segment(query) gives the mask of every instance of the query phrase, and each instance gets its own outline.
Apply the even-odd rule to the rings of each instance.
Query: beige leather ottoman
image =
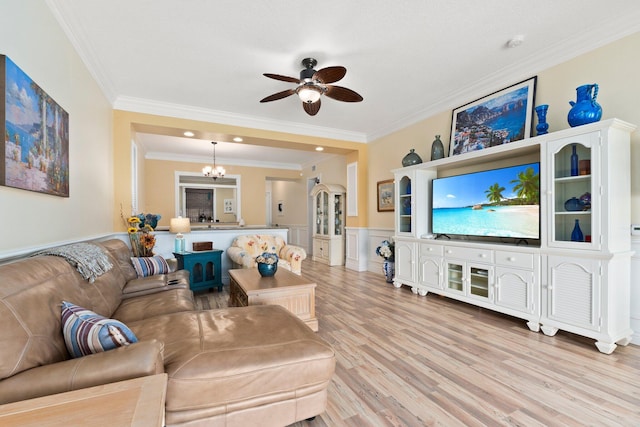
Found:
[[[166,400],[166,426],[176,425],[239,426],[266,425],[283,426],[320,414],[325,411],[327,388],[335,369],[335,357],[333,349],[303,322],[281,306],[267,305],[178,313],[128,324],[139,340],[152,339],[160,335],[165,337],[164,362],[169,384]]]

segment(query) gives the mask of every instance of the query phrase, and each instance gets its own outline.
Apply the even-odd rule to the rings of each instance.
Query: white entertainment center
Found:
[[[595,339],[599,352],[611,354],[618,345],[628,345],[633,333],[630,327],[630,275],[631,255],[630,210],[630,134],[636,127],[615,118],[506,144],[394,170],[395,184],[395,270],[394,287],[409,286],[414,293],[424,296],[435,293],[526,320],[529,328],[551,336],[562,330]],[[461,236],[435,238],[431,233],[431,185],[434,178],[540,161],[540,240],[526,241],[499,238],[483,239]],[[565,202],[573,197],[577,198],[586,193],[591,193],[591,204],[582,210],[565,210]],[[570,157],[575,148],[580,160],[590,160],[590,168],[575,176],[571,176]],[[584,241],[571,241],[571,235],[577,219],[584,235]]]

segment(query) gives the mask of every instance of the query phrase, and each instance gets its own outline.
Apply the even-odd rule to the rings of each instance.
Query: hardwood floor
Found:
[[[316,282],[316,313],[319,320],[319,334],[335,348],[337,359],[336,373],[330,386],[327,411],[311,421],[297,422],[293,427],[353,426],[640,426],[640,346],[617,347],[612,355],[598,353],[593,340],[560,331],[554,338],[529,331],[524,321],[435,295],[416,296],[406,286],[398,289],[385,282],[382,273],[356,272],[340,267],[330,267],[305,259],[302,273]],[[227,306],[228,290],[227,285],[222,293],[196,294],[200,304],[214,308]]]

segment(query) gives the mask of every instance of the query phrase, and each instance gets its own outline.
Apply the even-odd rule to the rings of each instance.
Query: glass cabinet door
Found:
[[[447,288],[454,291],[463,292],[464,288],[464,278],[463,269],[464,265],[462,263],[448,262],[446,263],[447,269]]]
[[[328,227],[329,229],[329,218],[328,197],[328,193],[322,192],[318,194],[321,196],[322,210],[323,213],[322,218],[322,227],[321,234],[325,235],[329,235]]]
[[[335,194],[333,202],[334,216],[334,229],[333,231],[334,235],[342,235],[343,223],[342,216],[343,206],[342,206],[344,202],[342,194]]]
[[[550,146],[550,171],[552,198],[550,202],[550,246],[583,248],[584,249],[596,248],[599,244],[599,227],[597,221],[599,216],[594,214],[599,208],[599,194],[595,190],[598,165],[597,148],[592,134],[570,139],[555,141]]]
[[[469,294],[473,296],[484,298],[490,298],[490,271],[489,267],[483,267],[469,266]]]
[[[316,219],[315,224],[315,234],[322,234],[322,226],[324,214],[323,209],[322,201],[322,197],[324,193],[321,192],[316,195],[315,202],[315,208],[316,210],[315,215]]]
[[[398,189],[399,198],[398,199],[399,204],[396,208],[398,215],[398,231],[402,233],[412,233],[412,191],[411,180],[408,176],[404,176],[399,180]]]

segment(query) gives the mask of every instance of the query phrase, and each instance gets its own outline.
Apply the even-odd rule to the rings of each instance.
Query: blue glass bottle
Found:
[[[572,144],[571,165],[571,176],[578,176],[579,172],[579,165],[578,156],[576,150],[576,144]]]
[[[576,218],[574,228],[571,234],[571,241],[582,242],[584,241],[584,237],[579,225],[579,220],[577,219]]]

